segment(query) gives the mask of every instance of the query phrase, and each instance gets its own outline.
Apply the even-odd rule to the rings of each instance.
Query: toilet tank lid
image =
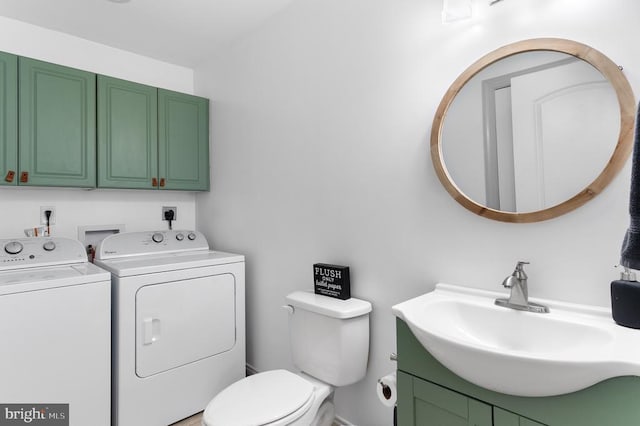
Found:
[[[291,306],[319,314],[340,319],[346,319],[361,316],[367,314],[372,311],[372,306],[370,302],[354,298],[343,300],[313,293],[304,291],[296,291],[286,296],[286,302]]]

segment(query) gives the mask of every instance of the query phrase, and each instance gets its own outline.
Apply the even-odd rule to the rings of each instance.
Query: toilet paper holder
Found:
[[[382,378],[379,378],[378,381],[379,385],[381,385],[383,394],[386,399],[389,400],[392,396],[392,389],[384,382]],[[397,354],[392,352],[388,358],[392,361],[396,361],[398,360],[398,356]]]
[[[384,383],[382,379],[378,379],[378,383],[381,385],[382,389],[382,394],[386,400],[390,400],[392,398],[393,394],[392,389],[385,383]]]
[[[386,406],[391,407],[395,406],[397,399],[397,382],[396,373],[395,371],[378,379],[377,384],[377,394],[379,399],[382,404]]]

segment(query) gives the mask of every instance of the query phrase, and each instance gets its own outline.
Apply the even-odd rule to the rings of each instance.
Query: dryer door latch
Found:
[[[143,345],[149,345],[159,340],[160,334],[160,320],[156,318],[145,318],[143,321]]]

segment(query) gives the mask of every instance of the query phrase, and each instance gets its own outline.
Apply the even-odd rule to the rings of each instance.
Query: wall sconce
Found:
[[[442,23],[448,23],[464,19],[472,18],[472,0],[443,0]]]

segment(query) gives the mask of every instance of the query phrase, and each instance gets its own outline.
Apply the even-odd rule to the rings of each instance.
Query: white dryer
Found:
[[[112,412],[113,424],[120,426],[152,426],[167,425],[203,410],[211,399],[222,389],[245,376],[245,281],[244,256],[210,250],[204,234],[196,231],[160,231],[115,234],[104,239],[98,248],[95,263],[112,273],[113,324],[113,381]]]
[[[111,332],[110,274],[88,262],[84,247],[76,240],[57,237],[0,239],[0,423],[46,423],[58,419],[55,424],[108,426],[110,422]],[[56,407],[52,404],[68,404],[68,409]]]

